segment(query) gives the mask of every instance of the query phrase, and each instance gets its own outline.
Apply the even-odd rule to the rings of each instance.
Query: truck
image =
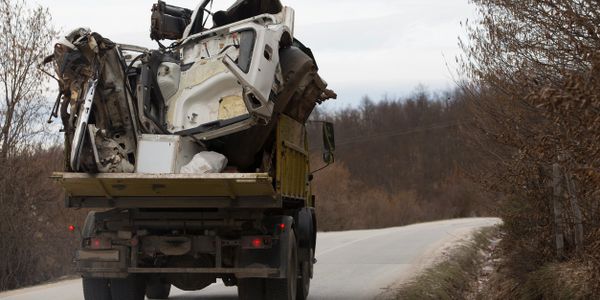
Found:
[[[52,177],[64,187],[66,208],[91,210],[80,230],[81,244],[75,255],[76,268],[82,277],[85,300],[109,300],[168,299],[172,285],[184,291],[200,290],[220,280],[227,286],[237,286],[239,299],[307,299],[315,261],[317,222],[314,196],[311,189],[310,144],[322,144],[323,164],[333,164],[335,147],[333,123],[308,121],[316,105],[336,96],[319,75],[313,52],[294,37],[294,10],[277,0],[239,0],[226,11],[210,12],[212,1],[204,0],[194,10],[178,7],[160,1],[152,6],[151,36],[159,45],[156,50],[116,43],[86,28],[76,29],[55,43],[54,54],[44,60],[54,64],[60,91],[52,114],[62,120],[65,139],[65,166],[63,171],[54,173]],[[322,138],[309,143],[307,128],[318,128]],[[169,46],[162,45],[165,40],[173,41]]]

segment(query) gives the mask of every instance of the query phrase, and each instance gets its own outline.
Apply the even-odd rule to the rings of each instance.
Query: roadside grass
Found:
[[[396,299],[465,299],[468,295],[473,293],[484,259],[484,250],[488,248],[491,243],[492,238],[498,235],[499,231],[499,227],[489,227],[481,230],[475,234],[472,240],[464,243],[450,250],[445,260],[424,271],[424,273],[401,287],[396,294]]]
[[[499,273],[491,280],[490,285],[494,286],[496,291],[489,291],[485,298],[488,299],[590,299],[598,299],[598,291],[594,291],[595,280],[597,280],[597,275],[590,266],[580,262],[565,262],[561,263],[549,263],[536,270],[524,275],[522,279],[518,280],[503,271]]]

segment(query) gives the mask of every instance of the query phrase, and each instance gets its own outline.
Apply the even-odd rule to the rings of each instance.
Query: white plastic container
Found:
[[[136,162],[136,173],[151,174],[176,174],[180,173],[181,168],[191,162],[195,155],[203,150],[198,144],[189,139],[174,135],[153,135],[145,134],[140,136],[138,143]]]

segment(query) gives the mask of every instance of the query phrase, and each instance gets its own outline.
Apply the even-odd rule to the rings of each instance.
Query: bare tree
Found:
[[[32,8],[23,0],[0,0],[0,208],[0,253],[5,259],[0,259],[0,290],[12,288],[35,283],[53,276],[65,274],[70,269],[68,244],[73,246],[73,242],[53,229],[65,227],[64,223],[69,221],[59,201],[61,193],[60,189],[51,183],[48,177],[52,171],[60,168],[61,148],[44,149],[41,145],[42,139],[38,134],[44,131],[43,114],[48,112],[48,103],[45,97],[47,78],[38,68],[45,55],[50,52],[50,43],[56,38],[57,32],[52,26],[50,13],[46,8],[38,7]],[[56,250],[60,255],[42,253],[39,245]]]
[[[481,13],[479,21],[468,26],[468,41],[463,42],[463,70],[470,80],[470,86],[465,86],[469,98],[469,104],[476,126],[468,129],[472,139],[488,157],[487,164],[480,171],[490,190],[502,193],[505,197],[499,211],[504,220],[506,234],[503,251],[507,258],[503,269],[508,278],[519,278],[512,283],[507,283],[504,298],[554,298],[543,294],[543,286],[538,290],[531,287],[539,271],[556,261],[572,263],[572,270],[564,269],[563,278],[574,274],[586,274],[585,282],[580,284],[589,288],[576,291],[586,294],[591,290],[600,291],[600,282],[587,274],[600,274],[600,234],[596,221],[600,216],[597,199],[600,192],[600,129],[598,115],[600,104],[599,58],[600,40],[598,2],[589,0],[472,0]],[[524,292],[540,293],[521,297]]]
[[[55,38],[57,34],[51,23],[51,17],[48,9],[40,7],[29,8],[23,0],[0,0],[0,54],[0,108],[0,159],[4,160],[24,142],[40,131],[43,125],[41,113],[46,112],[47,105],[44,93],[47,77],[36,69],[46,53],[50,52],[48,46]]]

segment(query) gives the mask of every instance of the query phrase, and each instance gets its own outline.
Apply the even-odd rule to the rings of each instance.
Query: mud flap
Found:
[[[314,213],[314,209],[310,208],[303,208],[297,212],[296,219],[296,235],[298,242],[298,255],[299,261],[312,261],[313,258],[311,253],[314,253],[316,241],[316,235],[315,220],[313,220]],[[311,252],[310,250],[314,250]]]
[[[128,275],[128,268],[130,252],[129,248],[125,246],[113,246],[112,250],[79,250],[77,254],[76,263],[76,269],[83,277],[90,278],[126,278]],[[108,256],[115,255],[112,253],[117,253],[119,259],[108,259]]]
[[[80,248],[76,253],[76,270],[86,278],[124,278],[128,276],[128,268],[130,251],[128,247],[124,246],[113,246],[112,249],[100,250],[86,249],[83,243]],[[95,234],[96,218],[97,212],[93,211],[88,213],[81,233],[82,241],[91,238]]]

